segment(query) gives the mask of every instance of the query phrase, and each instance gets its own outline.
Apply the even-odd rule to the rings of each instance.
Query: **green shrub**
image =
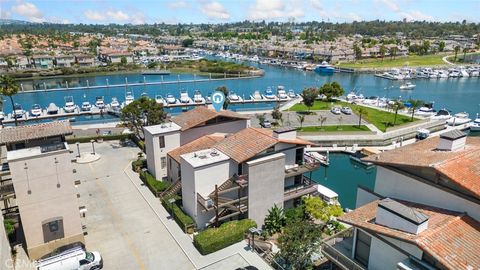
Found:
[[[154,194],[158,197],[159,193],[160,193],[166,190],[171,185],[169,182],[156,180],[148,171],[141,171],[140,173],[140,177],[141,179]]]
[[[236,243],[240,241],[244,238],[244,234],[252,227],[257,227],[255,221],[248,219],[237,221],[231,221],[223,224],[218,228],[212,228],[205,230],[194,236],[194,244],[201,254],[204,255],[220,250],[226,247]]]
[[[137,160],[132,162],[132,170],[136,172],[140,172],[140,170],[147,167],[147,163],[145,159],[139,159]]]
[[[15,221],[11,219],[5,219],[4,221],[4,225],[7,236],[13,235],[15,231],[15,226],[14,228]]]
[[[195,224],[194,220],[188,215],[183,211],[179,205],[182,203],[181,198],[181,197],[177,195],[165,198],[162,199],[162,204],[166,209],[173,217],[177,224],[181,227],[184,232],[188,233],[192,233],[194,232]],[[168,201],[172,199],[172,198],[176,200],[172,203]]]

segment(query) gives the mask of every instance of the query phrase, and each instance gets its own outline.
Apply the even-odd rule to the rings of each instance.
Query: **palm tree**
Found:
[[[305,120],[305,115],[301,114],[297,115],[297,116],[301,126],[301,128],[303,127],[303,123]]]
[[[464,53],[463,57],[463,61],[464,63],[466,59],[466,55],[468,51],[468,48],[463,48],[463,55]]]
[[[413,121],[414,117],[415,110],[420,107],[425,103],[421,100],[410,99],[409,102],[411,105],[412,110],[411,121]]]
[[[455,56],[454,61],[458,60],[457,59],[457,55],[460,50],[460,46],[458,45],[454,47]]]
[[[393,125],[394,127],[396,124],[396,123],[398,112],[399,110],[404,108],[405,107],[403,103],[399,101],[395,101],[391,106],[392,106],[392,108],[395,112],[394,120]]]
[[[320,115],[318,121],[319,119],[320,124],[320,128],[322,128],[323,125],[327,119],[325,116]]]
[[[0,87],[1,85],[0,91],[1,95],[6,96],[8,96],[11,102],[13,113],[15,124],[15,126],[18,126],[17,117],[14,111],[14,106],[13,95],[17,94],[20,89],[19,85],[18,85],[12,77],[7,75],[3,75],[1,76],[0,77]]]
[[[277,205],[274,205],[270,210],[269,208],[268,213],[264,220],[264,224],[266,232],[270,235],[272,235],[276,233],[281,231],[281,229],[285,226],[286,222],[286,218],[284,212],[285,211],[281,208],[277,207]]]
[[[366,109],[360,106],[357,111],[358,115],[359,115],[359,119],[358,126],[360,129],[362,118],[362,116],[366,116],[368,113]]]

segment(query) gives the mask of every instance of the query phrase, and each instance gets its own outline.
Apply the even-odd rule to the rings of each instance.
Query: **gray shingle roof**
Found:
[[[468,136],[463,132],[459,130],[455,129],[452,130],[441,134],[440,137],[443,138],[451,140],[454,140]]]
[[[378,206],[390,212],[406,219],[418,225],[428,220],[429,218],[430,217],[414,209],[389,198],[385,198],[378,203]]]

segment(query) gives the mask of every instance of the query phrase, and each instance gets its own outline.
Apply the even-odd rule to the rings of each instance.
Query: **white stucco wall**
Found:
[[[368,268],[370,270],[376,270],[395,269],[398,262],[408,258],[409,257],[397,250],[380,240],[374,237],[372,237],[370,249]]]
[[[164,133],[152,135],[148,132],[145,132],[145,143],[147,158],[147,166],[149,171],[157,180],[161,180],[167,176],[168,164],[167,160],[164,168],[161,168],[161,157],[167,158],[167,153],[172,150],[180,146],[180,132],[178,131]],[[160,148],[159,141],[159,136],[164,136],[165,146],[164,148]]]
[[[416,180],[383,167],[377,166],[377,172],[374,191],[382,196],[395,198],[418,203],[460,212],[467,212],[470,216],[480,222],[480,209],[479,205],[447,192]]]
[[[376,212],[376,216],[375,223],[391,228],[414,234],[417,234],[425,230],[428,226],[428,220],[421,224],[417,225],[406,219],[392,213],[380,207],[377,207]]]
[[[360,207],[366,204],[376,200],[380,198],[379,197],[372,193],[365,190],[361,188],[357,187],[357,193],[356,204],[356,208]]]
[[[249,120],[239,120],[235,121],[227,122],[205,126],[197,127],[186,130],[181,133],[181,145],[183,145],[201,137],[215,133],[235,133],[239,131],[248,127]]]

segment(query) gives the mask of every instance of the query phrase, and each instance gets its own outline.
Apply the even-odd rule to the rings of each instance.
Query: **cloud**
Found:
[[[173,9],[181,9],[190,8],[190,5],[186,2],[181,0],[179,1],[171,2],[168,4],[167,5],[168,8]]]
[[[18,1],[17,4],[12,6],[11,10],[15,13],[26,18],[28,20],[34,22],[41,22],[45,21],[45,19],[41,11],[33,4],[28,2]]]
[[[217,20],[226,20],[230,19],[230,15],[229,13],[221,3],[215,1],[209,2],[203,2],[203,0],[200,4],[201,6],[200,11],[210,19]]]
[[[86,18],[91,21],[98,22],[119,22],[137,24],[142,24],[146,23],[147,19],[146,15],[141,11],[134,8],[128,8],[130,15],[125,12],[121,10],[110,9],[105,12],[100,12],[92,10],[85,10],[83,13]]]
[[[111,19],[118,21],[126,21],[130,19],[130,16],[123,12],[124,11],[116,10],[110,10],[106,12],[107,17],[108,17]]]
[[[433,21],[434,19],[434,17],[423,13],[421,11],[415,10],[410,10],[412,11],[404,12],[400,12],[397,14],[408,21]]]
[[[374,1],[377,3],[381,3],[382,4],[392,11],[397,12],[401,11],[400,10],[400,6],[399,8],[398,4],[391,0],[378,0]]]
[[[310,2],[314,9],[317,10],[319,16],[320,15],[322,17],[328,17],[329,15],[329,14],[323,7],[323,3],[322,5],[321,0],[310,0]]]
[[[52,23],[61,24],[70,24],[71,22],[67,19],[54,16],[47,18],[47,21]]]
[[[301,7],[300,3],[297,1],[289,1],[289,4],[285,4],[282,0],[270,0],[266,1],[262,0],[256,0],[254,4],[250,8],[248,18],[252,20],[267,20],[283,18],[286,19],[293,17],[296,18],[304,16],[304,12]]]
[[[83,12],[84,16],[88,19],[92,21],[104,21],[108,18],[105,16],[106,15],[99,12],[91,10],[87,10]]]

